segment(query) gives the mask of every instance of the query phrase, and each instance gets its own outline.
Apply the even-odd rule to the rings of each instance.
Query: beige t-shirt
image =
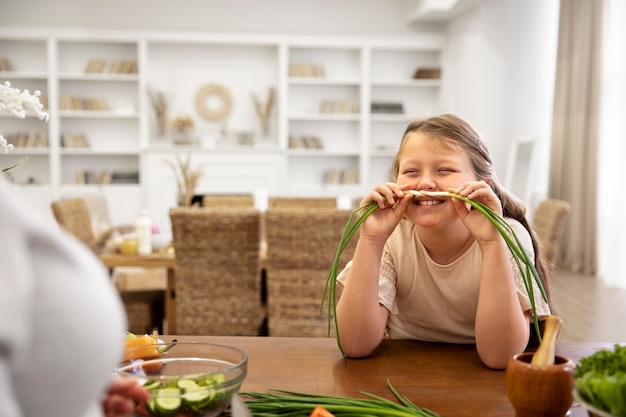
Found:
[[[379,302],[388,309],[390,313],[387,325],[388,337],[399,339],[414,339],[427,341],[453,343],[475,343],[474,327],[476,314],[482,257],[477,241],[462,255],[452,263],[445,265],[438,264],[431,259],[422,243],[417,236],[414,224],[407,220],[403,219],[387,241],[382,255],[379,279]],[[519,269],[511,255],[510,260],[514,271],[519,302],[524,311],[531,310],[531,305]],[[535,257],[530,236],[520,223],[511,219],[507,219],[531,258]],[[542,317],[550,314],[549,307],[542,297],[538,285],[533,282],[534,296],[537,312]],[[338,281],[342,286],[348,277],[351,261],[338,277]]]

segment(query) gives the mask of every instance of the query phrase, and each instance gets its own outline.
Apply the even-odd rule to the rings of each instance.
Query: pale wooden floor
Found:
[[[626,343],[626,289],[608,288],[599,279],[592,277],[567,273],[556,273],[553,292],[553,299],[557,315],[563,319],[563,325],[559,339],[565,341],[585,341]]]

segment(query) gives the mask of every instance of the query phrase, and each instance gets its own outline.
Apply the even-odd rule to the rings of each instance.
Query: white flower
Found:
[[[48,113],[43,110],[43,106],[39,99],[41,92],[37,90],[31,95],[29,91],[27,90],[20,91],[19,89],[11,87],[11,83],[7,81],[3,85],[0,83],[0,113],[7,113],[15,117],[22,118],[26,118],[26,111],[31,111],[41,120],[48,121],[49,117]]]
[[[0,136],[0,153],[5,154],[7,154],[9,150],[13,149],[13,145],[8,143],[6,139],[1,135]]]
[[[49,118],[49,114],[43,110],[43,106],[39,99],[41,93],[37,90],[32,94],[27,90],[21,90],[11,87],[11,83],[7,81],[3,84],[0,84],[0,113],[5,113],[15,117],[25,119],[27,111],[31,112],[41,120],[45,120],[47,122]],[[4,137],[0,134],[0,154],[7,154],[9,150],[13,149],[13,145],[8,143]],[[0,171],[6,173],[6,172],[20,164],[22,161],[12,165]]]

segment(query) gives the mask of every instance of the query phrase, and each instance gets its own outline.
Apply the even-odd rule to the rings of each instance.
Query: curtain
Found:
[[[626,2],[622,0],[605,0],[605,22],[602,77],[603,81],[602,89],[599,146],[598,156],[599,160],[598,194],[596,199],[598,203],[598,277],[608,285],[626,288],[626,263],[624,259],[626,252],[626,217],[623,210],[626,205],[626,195],[623,191],[626,148],[626,57],[624,51],[624,42],[626,38]]]
[[[561,0],[560,7],[552,138],[548,196],[554,198],[569,201],[572,207],[556,264],[561,270],[592,275],[596,273],[597,267],[596,228],[597,149],[599,110],[603,6],[604,0]]]

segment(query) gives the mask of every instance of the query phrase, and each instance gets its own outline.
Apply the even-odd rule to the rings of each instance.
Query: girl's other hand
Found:
[[[471,210],[471,206],[458,199],[451,198],[453,204],[458,215],[477,241],[489,241],[500,238],[500,234],[490,221],[481,213],[476,210]],[[472,199],[485,205],[502,216],[502,204],[488,183],[484,181],[473,181],[460,184],[458,187],[451,188],[447,191]]]
[[[148,391],[144,388],[134,379],[124,377],[116,375],[105,397],[102,402],[103,410],[105,417],[118,417],[125,416],[133,412],[135,408],[135,404],[147,400],[149,396]]]

